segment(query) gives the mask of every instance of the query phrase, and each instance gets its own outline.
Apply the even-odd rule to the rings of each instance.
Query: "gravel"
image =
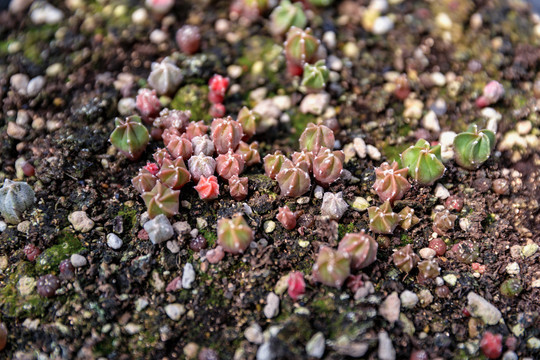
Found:
[[[318,332],[314,335],[313,335],[306,345],[306,352],[308,356],[316,358],[320,358],[324,355],[325,347],[325,338],[322,332]]]
[[[401,302],[397,292],[393,292],[387,297],[379,307],[379,311],[380,315],[384,317],[388,322],[392,323],[396,322],[399,318]]]
[[[81,255],[77,254],[73,254],[72,256],[71,254],[70,260],[73,266],[76,267],[76,268],[85,266],[87,263],[87,261],[85,257]]]
[[[111,248],[115,250],[117,250],[121,248],[123,244],[123,242],[117,235],[113,233],[109,233],[107,236],[107,245]]]
[[[195,276],[196,276],[194,269],[191,263],[186,263],[183,270],[182,281],[182,288],[186,289],[190,289],[192,285],[192,284],[195,280]]]
[[[467,308],[473,317],[480,317],[486,324],[491,325],[495,325],[500,321],[502,317],[501,312],[497,308],[482,297],[474,292],[470,292],[467,296],[468,302]]]
[[[168,219],[165,215],[161,214],[152,219],[144,224],[144,229],[147,231],[149,238],[154,245],[159,244],[170,239],[174,234],[173,228]]]
[[[269,319],[274,317],[278,315],[279,311],[280,300],[278,296],[274,293],[270,292],[267,297],[267,303],[264,308],[264,315]]]

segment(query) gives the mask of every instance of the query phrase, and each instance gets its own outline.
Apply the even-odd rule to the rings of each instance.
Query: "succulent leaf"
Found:
[[[121,152],[132,161],[137,160],[145,150],[149,142],[150,137],[148,131],[144,125],[143,125],[140,117],[135,115],[125,118],[127,119],[116,118],[115,123],[116,127],[110,137],[110,142]]]
[[[495,144],[495,134],[491,131],[486,129],[479,131],[477,125],[471,125],[467,132],[459,133],[454,139],[455,160],[458,165],[469,170],[473,170],[479,167],[488,159]]]
[[[237,215],[230,219],[223,218],[218,221],[218,244],[222,247],[224,251],[234,254],[243,253],[249,246],[253,239],[253,231],[244,219],[242,215]]]
[[[313,266],[312,273],[315,280],[328,286],[340,288],[350,274],[350,269],[351,259],[349,253],[334,250],[326,246],[321,246],[318,255],[315,265]]]
[[[441,145],[432,146],[425,140],[420,138],[415,145],[408,148],[401,155],[403,166],[408,168],[409,175],[419,183],[423,185],[430,185],[443,176],[445,168],[441,160]]]
[[[339,244],[338,251],[348,253],[351,258],[351,269],[359,269],[367,267],[376,260],[378,245],[374,238],[366,234],[363,229],[360,233],[352,233],[346,234]]]

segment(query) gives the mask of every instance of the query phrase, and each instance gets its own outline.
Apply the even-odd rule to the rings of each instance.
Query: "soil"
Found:
[[[337,1],[332,6],[307,10],[310,26],[318,39],[328,30],[337,34],[336,46],[327,50],[344,64],[327,87],[332,111],[318,116],[298,111],[303,95],[286,71],[281,46],[283,39],[270,35],[268,13],[252,22],[230,19],[228,1],[178,1],[166,19],[148,18],[144,24],[134,24],[130,16],[143,3],[125,0],[50,2],[66,15],[59,24],[34,25],[26,11],[20,13],[0,12],[0,180],[18,178],[16,160],[22,157],[35,167],[35,175],[23,178],[36,191],[36,208],[26,212],[24,226],[10,225],[0,234],[0,320],[8,330],[7,345],[0,353],[0,358],[13,359],[53,358],[80,359],[185,358],[188,343],[215,350],[215,354],[201,351],[198,359],[254,359],[260,346],[247,340],[243,332],[255,322],[263,329],[272,359],[308,358],[305,344],[319,331],[326,340],[325,359],[345,359],[353,344],[368,344],[366,359],[380,358],[377,337],[382,330],[388,332],[398,359],[408,359],[414,350],[425,350],[432,359],[486,359],[478,345],[485,330],[504,335],[504,351],[513,351],[520,359],[540,357],[540,250],[527,257],[519,253],[528,244],[540,245],[540,125],[537,74],[540,69],[539,23],[525,3],[514,1],[396,1],[388,7],[396,26],[384,36],[365,31],[360,15],[368,1]],[[288,154],[297,149],[297,139],[307,123],[336,118],[341,128],[335,137],[343,147],[359,136],[382,152],[382,160],[354,157],[344,165],[352,176],[338,181],[324,191],[341,192],[351,205],[358,196],[377,206],[381,204],[373,188],[374,170],[382,161],[397,159],[398,154],[421,137],[437,142],[442,131],[464,131],[470,122],[489,123],[474,104],[486,83],[493,79],[502,83],[507,94],[492,107],[499,113],[496,148],[489,160],[476,171],[467,171],[448,160],[444,177],[437,182],[465,200],[453,230],[441,237],[449,247],[467,239],[479,246],[477,265],[459,261],[450,251],[437,259],[442,277],[451,273],[458,278],[447,294],[436,291],[442,279],[418,281],[418,269],[406,275],[392,263],[393,250],[410,243],[417,253],[434,237],[432,214],[445,203],[435,196],[435,186],[414,185],[404,199],[393,204],[396,213],[408,205],[421,221],[408,231],[398,228],[391,236],[378,236],[379,249],[376,262],[360,272],[373,284],[374,292],[359,297],[346,286],[338,290],[315,282],[310,274],[320,245],[336,246],[344,234],[370,228],[367,212],[350,207],[338,222],[320,216],[321,201],[312,190],[301,199],[283,198],[276,183],[265,176],[262,164],[248,168],[249,196],[242,203],[231,199],[225,182],[219,200],[203,202],[191,185],[181,189],[182,210],[170,222],[186,221],[215,248],[217,220],[242,211],[255,233],[255,242],[244,255],[227,255],[219,264],[209,264],[202,253],[189,249],[190,235],[177,236],[181,251],[173,254],[165,244],[152,245],[141,226],[146,208],[130,180],[163,143],[154,140],[140,160],[132,163],[109,145],[120,98],[135,96],[139,88],[145,86],[152,62],[171,55],[185,74],[180,91],[170,100],[175,107],[192,110],[194,120],[210,120],[206,98],[208,79],[215,73],[227,75],[229,65],[241,65],[243,75],[233,80],[225,101],[227,112],[236,115],[242,106],[254,107],[253,91],[264,87],[267,98],[288,94],[293,104],[269,131],[255,136],[260,145],[261,157],[278,149]],[[423,116],[439,98],[446,102],[446,112],[438,116],[440,131],[425,130],[421,119],[403,117],[407,106],[393,94],[384,75],[391,71],[407,74],[412,93],[424,104]],[[73,279],[63,279],[55,296],[46,299],[34,291],[21,295],[21,278],[36,280],[44,274],[59,274],[58,263],[76,253],[84,256],[89,264],[76,269]],[[295,302],[283,292],[278,315],[270,320],[263,314],[269,292],[277,291],[279,280],[294,270],[304,273],[307,284],[305,295]],[[418,293],[427,289],[433,296],[433,302],[402,310],[400,320],[391,324],[379,311],[380,304],[392,293],[406,290]],[[503,321],[490,326],[464,312],[470,291],[479,294],[501,311]],[[191,57],[178,52],[173,33],[186,22],[201,27],[201,50]],[[44,75],[60,63],[60,71],[46,77],[46,85],[36,97],[21,95],[9,83],[13,74]],[[191,289],[167,291],[165,286],[182,274],[185,263],[192,263],[197,277]],[[286,205],[301,213],[296,230],[286,231],[275,219],[279,207]],[[86,233],[75,231],[67,216],[75,211],[85,211],[96,225]],[[7,133],[8,123],[16,121],[22,110],[30,116],[24,136],[17,140]],[[501,294],[502,282],[515,277],[524,289],[514,297]],[[176,322],[163,309],[173,303],[182,304],[186,311]],[[109,249],[105,235],[115,232],[124,241],[121,250]],[[29,261],[22,250],[31,243],[43,251],[37,260]],[[490,185],[498,178],[510,182],[507,194],[498,195]],[[156,45],[148,36],[154,28],[164,30],[168,40]],[[443,30],[436,19],[442,12],[451,18],[451,27]],[[526,145],[501,146],[512,132]],[[446,75],[444,86],[436,86],[431,75],[437,71]],[[217,19],[228,19],[228,32],[216,32]],[[115,84],[120,73],[133,75],[133,83]],[[519,274],[508,274],[507,265],[518,263]],[[473,14],[481,14],[482,26],[474,28]],[[275,221],[275,231],[265,232],[264,223]],[[528,122],[531,126],[526,133],[515,133]]]

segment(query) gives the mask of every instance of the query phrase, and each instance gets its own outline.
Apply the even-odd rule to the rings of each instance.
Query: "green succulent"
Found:
[[[149,134],[147,128],[143,125],[140,116],[130,116],[125,119],[117,118],[115,120],[115,129],[110,137],[110,141],[118,150],[124,154],[131,160],[137,160],[145,150],[149,142]]]
[[[334,0],[309,0],[309,3],[315,6],[323,7],[328,6],[332,4]]]
[[[279,5],[273,11],[270,16],[271,24],[271,31],[273,34],[280,35],[285,34],[291,26],[294,26],[303,29],[307,24],[307,19],[302,6],[300,3],[291,4],[290,0],[282,0]]]
[[[306,63],[304,66],[303,78],[301,84],[307,88],[313,90],[318,90],[323,89],[326,85],[327,80],[328,82],[329,71],[325,63],[325,60],[320,60],[313,64]]]
[[[466,132],[460,133],[455,137],[454,142],[455,159],[457,164],[462,167],[470,170],[474,170],[483,164],[488,159],[495,144],[495,135],[492,131],[485,129],[479,131],[477,125],[471,125]]]
[[[425,139],[419,139],[415,145],[408,148],[401,155],[402,163],[403,167],[408,167],[408,171],[409,175],[422,185],[428,185],[432,184],[443,176],[445,168],[441,160],[441,145],[431,146]]]

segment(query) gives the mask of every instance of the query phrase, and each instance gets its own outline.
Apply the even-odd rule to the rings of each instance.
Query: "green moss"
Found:
[[[125,204],[119,212],[118,212],[117,216],[121,216],[125,227],[128,232],[134,227],[137,225],[137,211],[134,207],[130,207],[126,205]]]
[[[401,160],[400,156],[401,154],[408,146],[407,144],[403,144],[391,145],[387,143],[385,143],[382,148],[382,152],[385,157],[391,162],[392,161],[396,161],[401,167]]]
[[[39,256],[36,261],[36,272],[41,275],[49,272],[54,269],[57,270],[58,266],[62,260],[66,259],[75,253],[79,252],[82,248],[82,244],[73,234],[66,230],[64,230],[61,234],[58,240],[58,244],[47,249],[41,254]]]
[[[24,55],[27,59],[34,63],[39,64],[43,61],[40,56],[42,50],[46,48],[49,44],[50,40],[54,37],[55,32],[59,29],[59,24],[51,25],[46,24],[32,28],[26,32],[22,47]]]
[[[282,61],[281,55],[283,51],[282,47],[276,44],[275,40],[269,37],[259,36],[253,36],[247,40],[242,56],[237,60],[237,64],[248,68],[250,73],[246,75],[256,78],[263,77],[271,84],[279,82],[278,74]],[[253,64],[259,60],[263,61],[263,65],[262,69],[257,69],[258,72],[253,73]]]
[[[407,233],[403,233],[401,236],[401,245],[404,246],[408,244],[412,244],[414,241]]]
[[[208,90],[207,86],[198,86],[193,84],[189,84],[179,89],[171,102],[171,108],[179,110],[190,110],[192,114],[192,119],[197,121],[202,119],[203,120],[210,121],[211,117],[208,112],[209,110],[209,104],[207,100]]]
[[[204,237],[207,241],[208,247],[209,249],[214,248],[217,242],[217,233],[214,231],[208,228],[204,228],[199,231]]]
[[[339,239],[342,239],[346,234],[351,233],[357,232],[357,229],[355,224],[351,222],[352,223],[346,224],[348,225],[342,224],[338,224],[338,235]]]

